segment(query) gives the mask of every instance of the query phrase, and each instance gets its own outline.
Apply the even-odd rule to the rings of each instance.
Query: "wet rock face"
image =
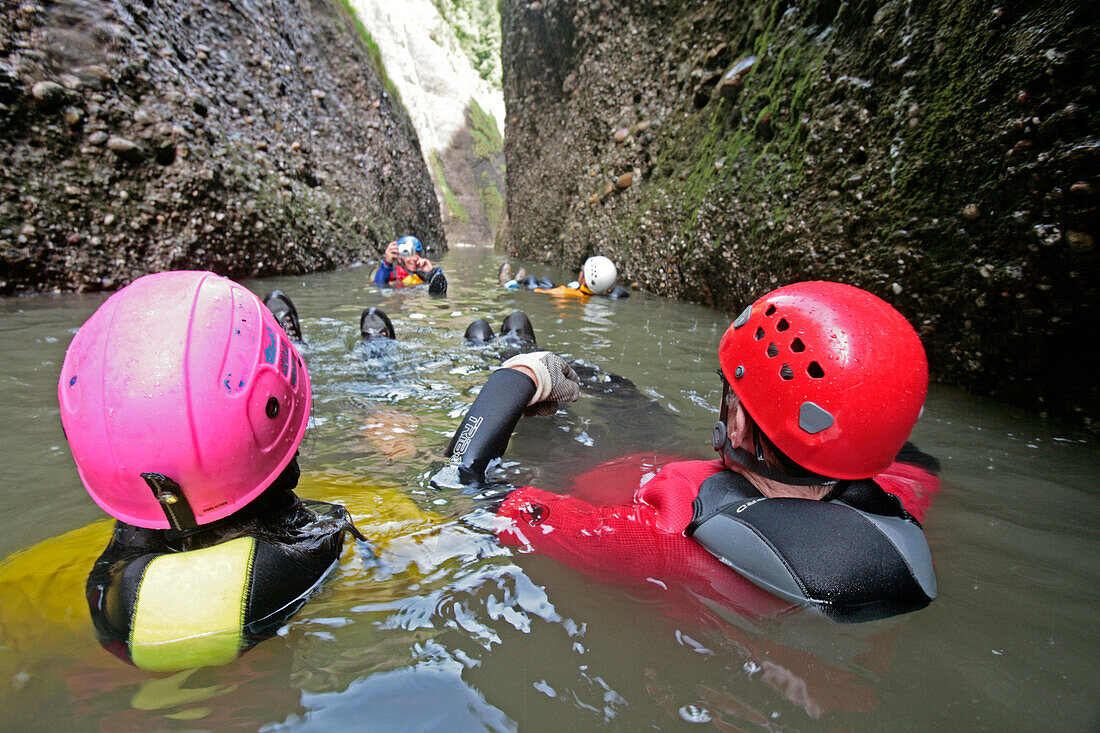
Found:
[[[862,286],[896,305],[916,326],[926,346],[934,378],[1100,430],[1097,382],[1083,373],[1097,328],[1097,129],[1098,30],[1094,14],[1075,1],[992,8],[986,3],[832,1],[733,3],[591,0],[508,1],[502,5],[506,105],[507,227],[500,240],[508,252],[573,268],[597,252],[614,258],[627,280],[653,292],[710,304],[734,312],[777,285],[804,279],[834,279]]]
[[[203,268],[238,277],[311,271],[374,258],[395,235],[413,233],[436,251],[446,247],[433,186],[407,115],[387,92],[350,20],[336,2],[209,3],[184,0],[165,2],[0,2],[0,294],[45,290],[113,289],[146,272],[172,268]]]

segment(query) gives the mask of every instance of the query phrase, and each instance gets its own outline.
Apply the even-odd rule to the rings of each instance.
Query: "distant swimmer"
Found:
[[[406,235],[388,244],[379,267],[374,273],[373,282],[378,285],[402,285],[407,286],[428,284],[428,294],[441,295],[447,292],[448,283],[443,271],[422,255],[423,246],[419,239],[410,235]]]
[[[502,265],[499,275],[504,286],[511,289],[523,288],[560,297],[571,297],[586,298],[593,295],[601,295],[617,299],[630,297],[629,289],[615,285],[618,275],[617,268],[611,260],[604,256],[595,256],[587,259],[578,274],[578,279],[566,285],[556,286],[547,278],[537,278],[532,275],[528,275],[521,269],[515,278],[506,280],[503,278],[511,272],[508,262]]]

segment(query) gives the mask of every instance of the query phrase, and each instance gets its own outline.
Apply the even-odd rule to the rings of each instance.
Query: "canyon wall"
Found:
[[[916,326],[928,350],[934,378],[1097,429],[1098,387],[1082,373],[1097,326],[1097,172],[1100,168],[1096,83],[1100,64],[1095,4],[1075,2],[987,3],[952,0],[705,2],[701,0],[505,0],[502,5],[504,87],[506,104],[507,226],[499,240],[506,252],[575,269],[589,254],[606,254],[619,264],[624,280],[648,291],[713,305],[734,314],[770,288],[799,279],[834,279],[865,287],[897,306]]]
[[[446,246],[438,205],[414,129],[345,7],[333,0],[247,2],[182,0],[152,3],[140,0],[37,2],[0,2],[0,295],[30,291],[113,289],[146,272],[175,268],[202,268],[237,277],[313,271],[375,258],[396,235],[413,232],[437,252]]]

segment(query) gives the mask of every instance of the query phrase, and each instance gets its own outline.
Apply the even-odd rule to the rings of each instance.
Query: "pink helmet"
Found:
[[[307,426],[311,403],[311,383],[302,359],[262,301],[243,286],[209,272],[181,271],[143,276],[109,298],[78,331],[67,351],[58,387],[63,426],[83,484],[98,505],[115,518],[143,528],[183,528],[215,522],[248,504],[278,477],[295,456]]]

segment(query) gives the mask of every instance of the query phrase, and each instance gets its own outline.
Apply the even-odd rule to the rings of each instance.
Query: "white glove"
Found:
[[[519,366],[525,367],[535,374],[536,392],[529,400],[528,406],[544,402],[576,401],[579,396],[579,378],[570,365],[558,355],[547,351],[519,354],[502,363],[505,368]]]

